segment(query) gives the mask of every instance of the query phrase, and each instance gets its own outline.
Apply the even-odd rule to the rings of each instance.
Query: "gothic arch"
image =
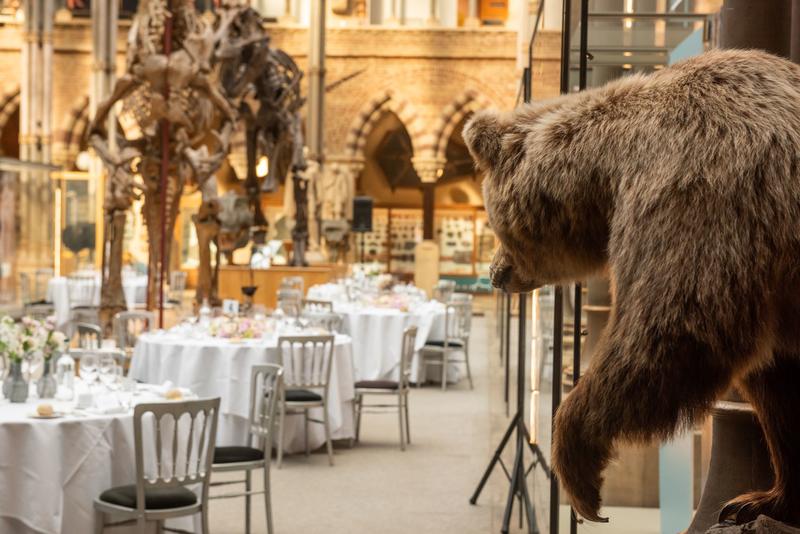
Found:
[[[436,122],[431,134],[429,144],[425,147],[434,159],[441,160],[446,159],[445,151],[449,140],[454,128],[467,116],[477,111],[491,107],[490,101],[475,90],[468,89],[447,106],[443,110]]]
[[[346,138],[345,149],[347,156],[353,160],[364,160],[364,147],[368,136],[376,124],[387,111],[395,114],[403,124],[409,135],[415,152],[421,146],[422,129],[418,115],[411,104],[404,99],[397,97],[392,90],[388,90],[366,103],[351,124]]]
[[[6,129],[10,124],[11,119],[20,110],[20,89],[19,86],[7,92],[0,97],[0,137],[4,133]]]

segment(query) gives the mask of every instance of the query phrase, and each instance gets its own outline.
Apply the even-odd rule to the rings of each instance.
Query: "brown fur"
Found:
[[[609,268],[616,291],[612,317],[586,375],[561,406],[554,423],[553,465],[577,512],[588,519],[599,520],[601,478],[617,440],[636,442],[667,438],[696,421],[733,382],[739,384],[756,408],[769,442],[777,483],[769,493],[743,496],[725,511],[745,521],[761,513],[795,524],[800,524],[800,435],[793,420],[800,406],[800,220],[800,66],[757,51],[712,51],[649,76],[630,76],[599,88],[518,109],[510,113],[484,112],[474,115],[463,133],[478,166],[485,172],[484,195],[489,219],[502,244],[491,269],[494,284],[512,291],[527,291],[539,286],[583,278]]]

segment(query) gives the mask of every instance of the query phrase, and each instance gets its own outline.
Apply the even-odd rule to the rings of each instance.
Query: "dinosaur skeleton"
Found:
[[[161,247],[162,227],[167,240],[173,233],[181,195],[185,184],[193,184],[202,191],[203,203],[195,220],[201,245],[200,284],[207,296],[212,296],[212,277],[209,257],[203,262],[204,246],[208,250],[218,228],[215,173],[229,152],[229,140],[237,114],[212,79],[211,72],[214,48],[223,36],[205,23],[190,0],[175,1],[172,12],[167,11],[165,0],[144,0],[140,3],[130,31],[126,73],[116,81],[111,97],[99,105],[89,131],[90,143],[109,171],[104,209],[105,219],[101,313],[103,324],[108,325],[115,312],[124,309],[121,274],[122,253],[125,213],[140,193],[144,199],[143,212],[148,231],[149,257],[148,303],[152,307],[157,301],[162,266],[169,265],[169,246]],[[112,106],[122,101],[120,121],[123,131],[118,148],[110,146],[106,125]],[[168,160],[166,190],[162,189],[161,176],[162,155]],[[168,127],[168,154],[162,154],[161,133]],[[164,35],[171,16],[171,39],[168,43]]]

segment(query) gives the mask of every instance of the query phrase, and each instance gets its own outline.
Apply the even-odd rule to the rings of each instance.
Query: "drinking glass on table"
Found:
[[[80,359],[80,375],[90,389],[97,379],[99,360],[98,354],[86,353]]]
[[[108,390],[116,390],[121,376],[121,369],[117,364],[116,359],[111,355],[107,354],[101,356],[98,365],[98,369],[100,381],[105,385]]]

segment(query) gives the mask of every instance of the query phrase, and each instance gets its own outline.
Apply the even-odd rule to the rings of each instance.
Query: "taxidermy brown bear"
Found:
[[[648,76],[629,76],[600,88],[517,109],[511,113],[480,112],[465,126],[464,137],[475,160],[485,175],[484,194],[489,220],[501,243],[492,267],[493,285],[512,291],[528,291],[543,285],[582,279],[609,269],[615,304],[602,341],[585,376],[560,407],[554,424],[553,465],[577,512],[589,520],[599,520],[601,478],[618,440],[638,442],[669,437],[700,419],[731,385],[736,385],[754,406],[767,439],[776,476],[772,490],[740,496],[724,508],[722,516],[743,523],[762,513],[787,523],[800,524],[800,290],[800,66],[757,51],[711,51]]]

